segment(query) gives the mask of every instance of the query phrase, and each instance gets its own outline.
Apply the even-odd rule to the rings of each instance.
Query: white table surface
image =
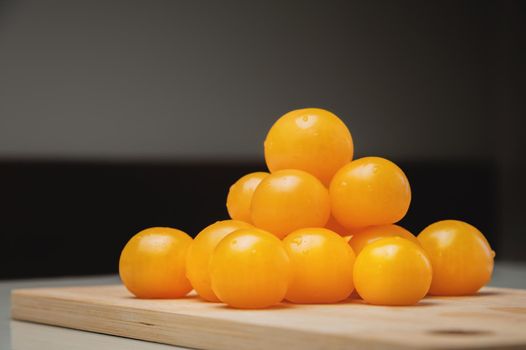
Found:
[[[83,350],[87,349],[108,350],[166,350],[179,348],[170,346],[118,337],[55,327],[15,321],[10,321],[10,290],[18,288],[26,288],[39,287],[108,284],[120,283],[118,276],[96,276],[94,277],[72,277],[45,279],[0,281],[0,350],[35,350],[39,349],[54,350]],[[526,264],[498,263],[495,268],[491,286],[518,288],[526,288]]]

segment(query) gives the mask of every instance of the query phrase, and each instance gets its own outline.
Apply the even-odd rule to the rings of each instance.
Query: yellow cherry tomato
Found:
[[[209,264],[212,253],[219,242],[228,234],[239,229],[253,227],[249,224],[241,221],[233,220],[223,220],[210,225],[201,231],[194,239],[188,250],[186,258],[186,275],[196,292],[205,300],[216,302],[219,300],[212,290],[209,272]]]
[[[307,108],[292,111],[279,118],[271,128],[264,143],[265,157],[267,165],[271,172],[286,169],[298,169],[306,171],[312,174],[322,181],[325,185],[329,184],[332,177],[338,169],[352,160],[354,150],[352,137],[346,125],[335,115],[329,111],[317,108]]]
[[[271,174],[262,180],[253,195],[251,207],[251,215],[252,221],[255,226],[269,231],[282,238],[294,230],[307,227],[324,227],[330,215],[330,204],[328,191],[319,180],[312,175],[300,170],[282,170]]]
[[[268,307],[277,304],[283,300],[289,284],[291,276],[290,260],[281,241],[271,233],[255,228],[236,230],[221,240],[214,251],[210,263],[210,274],[213,291],[221,301],[232,307],[247,309],[255,309]]]
[[[356,259],[354,267],[354,282],[356,290],[362,299],[368,303],[378,305],[414,305],[427,294],[431,283],[432,275],[432,268],[430,262],[422,248],[418,245],[406,239],[399,237],[390,237],[380,239],[364,247]]]
[[[185,259],[188,248],[192,242],[192,238],[184,232],[173,228],[163,227],[152,227],[139,232],[128,241],[121,254],[119,264],[119,273],[122,281],[129,291],[139,298],[176,298],[185,296],[192,288],[185,274]]]
[[[267,172],[253,172],[242,177],[231,186],[228,193],[226,205],[230,217],[235,220],[239,220],[250,223],[251,222],[250,213],[250,207],[253,194],[258,185],[265,177],[269,175]]]
[[[353,290],[353,268],[355,256],[351,248],[344,239],[336,233],[324,228],[305,228],[293,232],[286,237],[283,242],[292,264],[293,277],[285,298],[293,303],[335,303],[347,299]]]
[[[473,294],[490,281],[493,271],[495,254],[483,234],[475,227],[462,221],[452,220],[444,220],[432,224],[424,229],[417,238],[429,257],[433,268],[433,279],[429,293],[433,295],[469,295]]]
[[[389,160],[377,157],[365,157],[354,161],[344,166],[334,175],[330,187],[330,193],[332,213],[339,223],[348,228],[363,227],[395,223],[403,218],[408,210],[411,199],[411,192],[409,182],[404,173],[398,166]]]
[[[404,228],[397,225],[392,224],[388,225],[372,226],[359,231],[354,233],[352,237],[349,242],[354,252],[358,255],[362,250],[365,246],[381,238],[398,236],[409,240],[414,243],[419,244],[419,242],[415,236],[410,232]]]

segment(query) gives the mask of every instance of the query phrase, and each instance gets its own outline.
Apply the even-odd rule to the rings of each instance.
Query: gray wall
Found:
[[[4,1],[0,15],[0,157],[69,157],[244,158],[260,156],[265,133],[275,119],[288,110],[308,106],[317,106],[331,109],[346,121],[354,134],[357,152],[399,158],[451,157],[484,157],[493,152],[494,100],[488,82],[492,81],[493,52],[497,44],[488,10],[492,5],[472,6],[464,2],[369,2],[201,1],[116,1],[88,0],[28,1]]]
[[[339,115],[350,125],[358,155],[380,155],[403,160],[477,158],[498,165],[502,230],[509,233],[503,239],[503,249],[515,257],[525,253],[516,248],[526,245],[526,232],[522,229],[525,193],[524,176],[524,103],[521,88],[525,80],[521,51],[524,47],[524,2],[512,1],[204,1],[3,0],[0,4],[0,158],[151,159],[255,159],[262,156],[262,140],[273,121],[288,110],[308,106],[326,107]]]

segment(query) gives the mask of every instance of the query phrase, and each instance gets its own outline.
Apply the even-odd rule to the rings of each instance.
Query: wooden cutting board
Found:
[[[20,289],[12,292],[12,318],[17,319],[168,344],[205,349],[380,349],[486,349],[490,348],[509,349],[526,349],[526,290],[485,288],[478,295],[469,297],[429,297],[412,307],[384,307],[365,305],[359,298],[333,305],[297,305],[285,303],[270,309],[262,310],[235,310],[220,304],[204,302],[195,296],[177,300],[142,300],[134,298],[122,285],[84,287],[37,289]]]

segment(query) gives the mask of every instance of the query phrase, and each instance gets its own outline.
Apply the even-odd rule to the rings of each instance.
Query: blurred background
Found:
[[[524,219],[526,194],[524,61],[526,1],[236,1],[0,0],[0,279],[60,275],[116,273],[119,252],[131,235],[148,226],[174,226],[194,235],[213,221],[227,218],[225,203],[228,187],[247,171],[264,170],[263,141],[272,122],[292,108],[319,107],[331,110],[346,122],[354,136],[356,156],[376,155],[390,158],[401,165],[412,183],[413,199],[410,210],[402,224],[416,234],[433,221],[450,218],[471,222],[487,236],[501,261],[526,260]]]

